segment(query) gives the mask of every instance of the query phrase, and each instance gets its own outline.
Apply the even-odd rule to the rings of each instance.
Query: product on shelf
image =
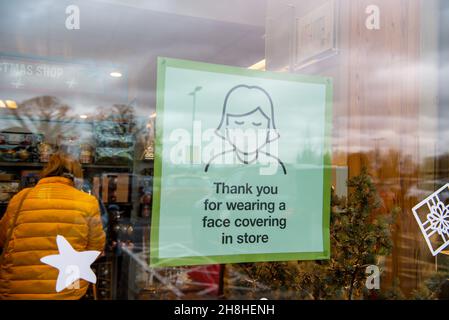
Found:
[[[93,159],[94,153],[92,146],[88,144],[81,144],[79,161],[80,161],[81,164],[89,164],[93,163]]]
[[[124,165],[131,165],[133,160],[133,148],[119,148],[101,147],[97,147],[95,156],[97,165],[98,164]]]
[[[153,160],[154,158],[154,141],[151,141],[147,147],[146,147],[144,151],[143,158],[145,160]]]
[[[115,187],[116,191],[116,202],[128,202],[129,196],[129,189],[130,183],[129,174],[124,173],[126,174],[117,174],[117,178]]]
[[[112,299],[112,295],[114,283],[113,278],[113,263],[110,259],[104,258],[100,258],[92,265],[92,269],[97,277],[97,281],[95,285],[91,285],[94,290],[89,290],[87,294],[87,299],[107,300]]]
[[[97,174],[96,176],[94,176],[92,180],[93,182],[92,190],[92,194],[99,199],[101,199],[100,194],[100,178]]]
[[[54,148],[51,144],[44,142],[43,142],[38,145],[39,155],[39,161],[45,163],[49,161],[50,157],[54,152]]]
[[[151,213],[151,204],[153,189],[153,177],[149,176],[143,176],[140,178],[139,185],[140,207],[140,215],[143,217],[149,217]]]
[[[129,124],[112,121],[102,121],[97,123],[94,128],[94,133],[96,145],[95,156],[95,160],[97,164],[131,165],[134,157],[134,146],[135,138],[131,131]]]
[[[0,192],[9,193],[17,193],[19,190],[19,182],[15,181],[1,181],[0,184]]]
[[[39,134],[28,133],[12,132],[4,131],[0,133],[0,161],[20,162],[31,161],[37,161],[39,157],[38,148],[39,143],[43,140],[43,135]]]
[[[129,201],[130,189],[130,177],[128,173],[109,173],[101,175],[101,191],[99,191],[99,196],[101,193],[101,200],[105,203],[126,203]],[[98,192],[99,188],[100,179],[94,179],[94,184],[93,188],[94,192]]]
[[[0,181],[10,181],[14,180],[15,176],[14,174],[4,172],[0,172]]]
[[[8,202],[14,195],[14,194],[18,192],[19,188],[19,182],[15,181],[0,181],[0,202]]]

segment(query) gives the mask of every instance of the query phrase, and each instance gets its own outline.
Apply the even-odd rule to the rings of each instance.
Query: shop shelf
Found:
[[[39,168],[42,167],[47,163],[29,162],[16,162],[2,161],[4,162],[0,162],[0,167],[35,167]],[[103,164],[83,164],[82,166],[83,168],[96,169],[131,169],[131,167],[127,165],[123,165]]]
[[[43,163],[31,162],[20,162],[6,161],[2,161],[4,162],[0,162],[0,167],[43,167],[44,164]]]

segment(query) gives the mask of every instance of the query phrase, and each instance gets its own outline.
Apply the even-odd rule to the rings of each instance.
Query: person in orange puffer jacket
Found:
[[[67,155],[59,153],[53,155],[42,172],[40,181],[35,187],[22,190],[11,199],[5,214],[0,223],[0,246],[3,250],[0,260],[0,299],[79,299],[85,295],[89,283],[81,279],[78,283],[56,293],[56,281],[60,270],[41,262],[41,258],[50,255],[60,254],[56,243],[56,237],[61,234],[77,252],[89,250],[104,251],[105,235],[102,226],[98,202],[96,198],[75,188],[74,183],[75,178],[82,178],[82,170],[79,162]]]

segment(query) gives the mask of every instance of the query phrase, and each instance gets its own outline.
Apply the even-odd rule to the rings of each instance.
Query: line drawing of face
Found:
[[[221,121],[216,131],[216,134],[231,144],[235,150],[246,155],[255,153],[266,145],[266,144],[279,138],[279,135],[276,129],[274,121],[274,112],[273,103],[271,98],[267,91],[258,86],[250,86],[242,84],[234,87],[229,90],[225,98],[223,108]]]
[[[226,137],[228,141],[235,149],[244,154],[253,154],[263,147],[268,142],[268,134],[270,127],[269,117],[264,113],[260,107],[257,108],[245,114],[238,115],[230,114],[226,114]]]
[[[259,160],[259,155],[262,155],[265,160],[263,162],[275,164],[275,169],[269,172],[278,172],[277,168],[280,167],[283,174],[287,174],[286,168],[282,161],[278,158],[277,151],[273,154],[268,150],[262,150],[267,144],[280,138],[280,136],[276,128],[274,118],[274,108],[272,100],[267,91],[258,86],[252,86],[241,84],[230,89],[226,95],[224,101],[220,123],[215,131],[215,134],[232,145],[233,149],[224,151],[213,156],[205,166],[204,171],[207,172],[212,164],[222,156],[231,152],[235,153],[236,157],[241,163],[248,164],[253,163]]]

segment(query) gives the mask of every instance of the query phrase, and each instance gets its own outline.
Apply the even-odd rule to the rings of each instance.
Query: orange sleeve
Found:
[[[0,221],[0,248],[3,248],[5,245],[7,235],[8,231],[11,221],[11,215],[12,209],[11,211],[10,206],[9,205],[4,215]]]
[[[13,218],[18,208],[17,207],[20,202],[21,198],[20,194],[21,193],[17,194],[11,199],[4,215],[0,221],[0,248],[3,248],[5,246],[9,230],[13,222]]]
[[[102,251],[104,250],[106,237],[103,228],[102,223],[99,206],[97,201],[95,198],[95,203],[89,217],[88,216],[89,230],[88,243],[87,250],[91,250]]]

